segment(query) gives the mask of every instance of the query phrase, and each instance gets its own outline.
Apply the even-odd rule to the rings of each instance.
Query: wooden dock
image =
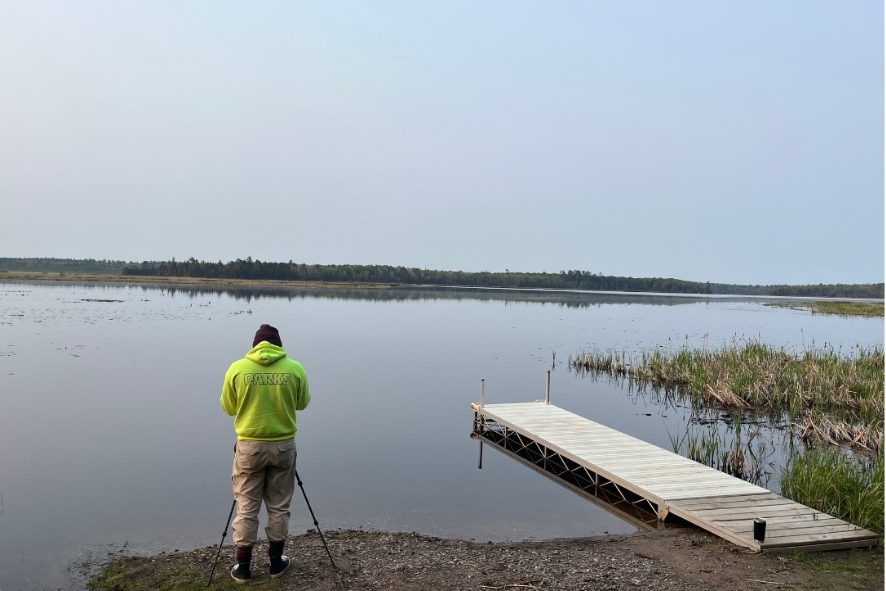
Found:
[[[815,551],[877,545],[878,536],[874,533],[782,497],[757,486],[544,402],[506,404],[473,404],[475,437],[550,475],[577,492],[595,498],[607,497],[631,510],[649,513],[662,522],[670,515],[679,517],[729,541],[759,552],[798,549]],[[754,518],[766,520],[765,538],[761,541],[754,537]]]

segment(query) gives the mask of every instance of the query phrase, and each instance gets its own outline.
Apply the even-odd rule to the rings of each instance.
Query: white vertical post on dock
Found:
[[[481,377],[480,392],[480,409],[485,405],[485,379]],[[478,458],[478,469],[482,469],[483,455],[483,440],[478,438],[479,443]],[[482,421],[482,417],[480,420]]]
[[[545,404],[550,404],[550,384],[551,372],[549,369],[546,373],[546,383],[545,400]]]

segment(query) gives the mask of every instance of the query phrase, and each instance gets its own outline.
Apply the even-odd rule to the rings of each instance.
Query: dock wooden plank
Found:
[[[681,506],[687,510],[701,511],[720,508],[728,508],[736,510],[744,509],[749,507],[752,508],[774,506],[779,506],[784,504],[784,497],[770,498],[766,498],[770,495],[755,495],[761,498],[755,500],[750,496],[748,500],[736,501],[729,501],[722,503],[717,503],[716,499],[712,501],[710,498],[702,499],[707,502],[700,504],[696,504],[689,506],[681,501]]]
[[[683,470],[679,471],[671,470],[651,470],[638,473],[628,472],[619,472],[623,477],[630,478],[638,484],[658,484],[662,486],[673,484],[685,484],[691,482],[701,474],[697,471],[693,470]]]
[[[827,517],[812,521],[805,519],[796,519],[792,521],[784,521],[779,523],[775,523],[771,520],[767,519],[767,523],[766,538],[784,535],[784,532],[802,530],[821,526],[822,528],[833,527],[843,528],[848,531],[857,531],[858,527],[828,515]],[[715,521],[714,523],[722,527],[727,527],[733,531],[739,533],[743,532],[752,534],[753,530],[753,522],[750,520],[744,520],[740,522],[736,521]]]
[[[520,434],[524,441],[534,442],[533,453],[548,449],[555,466],[562,465],[554,456],[558,455],[584,467],[601,478],[647,499],[659,508],[660,517],[670,512],[734,543],[758,551],[804,548],[818,550],[854,547],[877,544],[878,535],[841,520],[779,496],[767,490],[552,405],[536,402],[486,405],[472,405],[479,415],[500,425],[503,430]],[[756,516],[767,519],[766,540],[762,543],[753,539],[753,520]]]
[[[835,532],[829,533],[812,534],[782,537],[773,542],[764,542],[763,548],[768,549],[783,548],[799,546],[806,546],[823,542],[834,542],[871,541],[877,539],[871,532],[867,532],[867,536],[857,532]]]
[[[721,509],[713,509],[693,512],[701,517],[710,519],[726,517],[730,520],[751,519],[755,517],[763,517],[761,518],[790,515],[815,515],[821,512],[814,509],[798,504],[785,503],[779,506],[766,506],[758,508],[749,507],[738,510],[733,508]]]
[[[857,533],[860,528],[833,518],[829,524],[823,523],[804,523],[805,527],[799,527],[800,523],[795,523],[791,527],[771,528],[767,526],[765,540],[770,543],[780,541],[784,538],[829,533],[846,532]],[[743,529],[731,528],[737,533],[746,533],[751,536],[753,535],[753,529]]]
[[[808,544],[802,544],[796,543],[780,547],[764,547],[759,551],[776,552],[782,552],[796,550],[805,550],[819,552],[857,548],[868,548],[877,545],[877,540],[865,539],[855,539],[853,540],[844,540],[832,543],[823,541],[818,541]]]
[[[767,491],[762,498],[760,495],[740,495],[728,497],[723,497],[715,502],[707,498],[699,499],[686,499],[681,502],[681,506],[687,509],[706,509],[710,508],[740,506],[748,504],[782,502],[784,498],[771,492]]]
[[[804,523],[810,520],[822,522],[829,519],[838,519],[825,513],[819,513],[810,517],[809,515],[792,515],[773,517],[766,517],[767,526],[774,526],[782,524],[800,523]],[[742,523],[747,523],[746,519],[738,520],[739,519],[717,518],[715,522],[731,528],[740,528]]]

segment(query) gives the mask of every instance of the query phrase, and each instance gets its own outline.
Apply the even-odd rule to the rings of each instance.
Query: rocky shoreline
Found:
[[[485,543],[437,538],[418,534],[357,531],[324,532],[338,569],[334,569],[316,531],[288,538],[286,553],[294,559],[291,571],[276,581],[267,576],[266,543],[255,547],[254,578],[246,588],[307,591],[366,590],[412,591],[417,590],[615,590],[696,591],[727,588],[731,591],[750,591],[788,589],[882,591],[883,587],[883,548],[808,554],[769,555],[752,553],[699,530],[689,527],[617,536],[532,542]],[[122,557],[106,567],[102,575],[92,581],[96,589],[115,590],[205,588],[218,547],[146,557]],[[235,586],[228,573],[233,563],[233,548],[225,545],[211,587],[229,589]]]

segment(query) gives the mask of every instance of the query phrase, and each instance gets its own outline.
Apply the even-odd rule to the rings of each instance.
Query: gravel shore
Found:
[[[293,565],[283,578],[272,580],[267,575],[266,543],[256,545],[253,567],[254,579],[244,588],[311,591],[354,590],[591,590],[606,591],[648,589],[658,591],[695,591],[725,588],[734,591],[806,589],[875,591],[883,589],[883,549],[842,551],[803,555],[754,554],[692,527],[626,535],[538,542],[488,543],[441,539],[417,534],[356,531],[336,531],[324,533],[339,570],[334,570],[316,532],[290,537],[285,552],[293,558]],[[217,548],[202,548],[194,551],[120,559],[107,570],[102,589],[194,589],[205,586]],[[233,562],[233,549],[225,546],[212,585],[220,589],[234,586],[228,572]]]

